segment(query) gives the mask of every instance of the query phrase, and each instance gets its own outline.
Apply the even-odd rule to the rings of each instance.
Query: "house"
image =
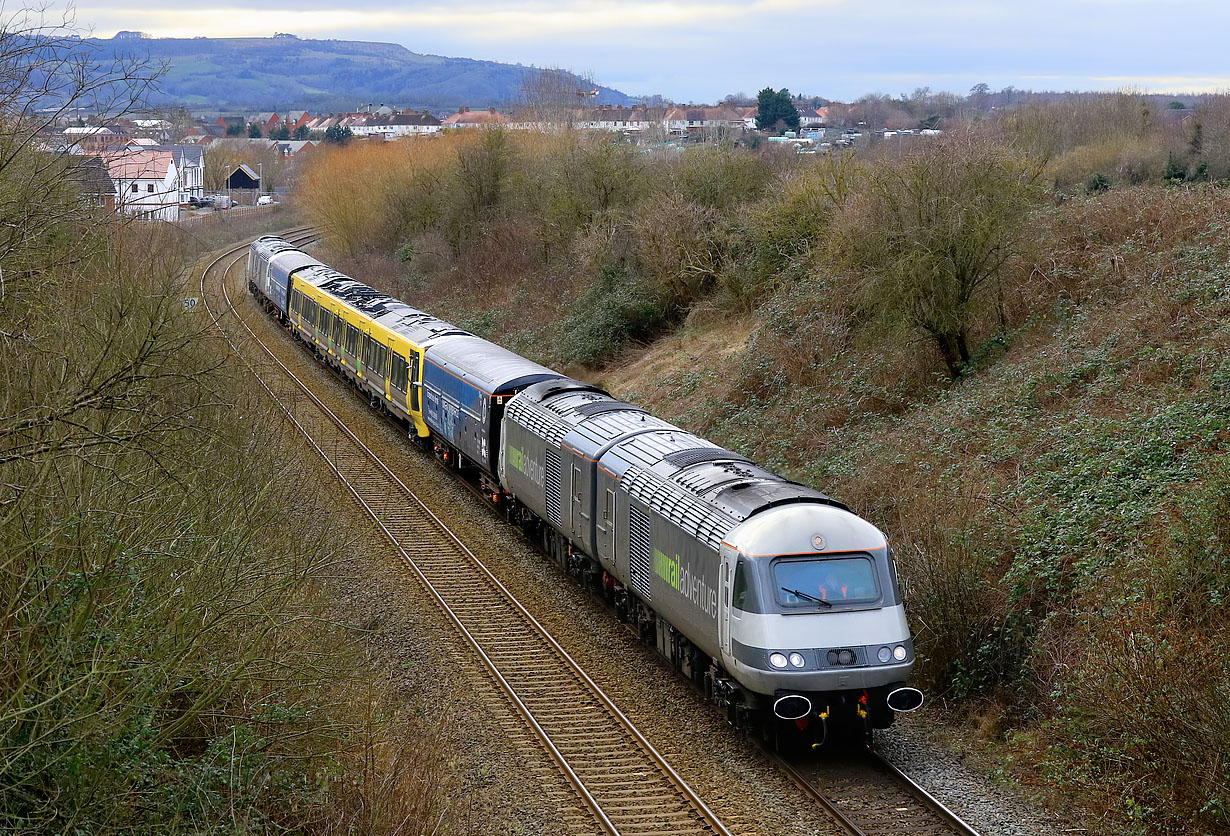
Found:
[[[799,111],[800,119],[800,128],[809,128],[822,127],[827,124],[828,110],[827,106],[813,110],[806,108]]]
[[[150,150],[170,152],[179,175],[179,203],[186,204],[192,200],[201,200],[204,196],[204,148],[198,145],[159,145],[148,148]]]
[[[225,136],[225,128],[216,124],[210,124],[206,125],[196,125],[188,129],[184,134],[181,141],[186,144],[204,143],[215,138],[221,138]]]
[[[742,129],[746,126],[746,117],[742,108],[722,107],[688,107],[671,107],[663,117],[663,123],[670,132],[678,135],[699,134],[725,128]]]
[[[441,128],[441,120],[431,115],[426,109],[421,112],[411,111],[385,116],[373,116],[365,118],[351,128],[352,132],[355,136],[379,136],[390,140],[406,136],[429,134],[438,132]]]
[[[228,128],[236,128],[242,132],[246,131],[247,120],[245,116],[239,115],[234,115],[230,116],[219,116],[214,124],[222,129],[224,136]]]
[[[629,107],[610,105],[602,105],[587,112],[581,124],[585,128],[593,130],[622,131],[632,130],[636,131],[643,130],[647,125],[644,108]]]
[[[63,145],[69,153],[76,154],[92,155],[104,150],[107,146],[122,143],[127,136],[104,126],[66,127],[63,132]]]
[[[312,120],[312,116],[308,111],[302,110],[293,110],[288,112],[284,120],[284,124],[292,133],[301,126],[307,124]]]
[[[252,120],[255,124],[259,125],[263,136],[267,136],[271,130],[277,127],[281,121],[281,117],[275,112],[263,112],[256,115],[256,117]]]
[[[283,140],[281,141],[276,141],[276,147],[280,155],[285,158],[294,159],[307,152],[309,152],[319,145],[319,142],[310,140],[301,141],[289,140]]]
[[[467,107],[461,107],[458,112],[446,118],[441,124],[441,128],[447,129],[452,128],[479,127],[497,125],[506,125],[511,122],[507,115],[497,112],[495,108],[491,107],[486,110],[473,111]]]
[[[261,177],[246,164],[238,164],[227,177],[226,186],[229,189],[259,189]]]
[[[111,210],[115,209],[117,196],[116,187],[109,174],[107,165],[100,156],[94,155],[84,158],[72,168],[71,177],[77,184],[83,204]]]
[[[115,206],[120,213],[148,220],[178,221],[180,207],[179,192],[180,176],[173,151],[134,146],[113,148],[101,154],[107,169],[107,173],[115,187]]]

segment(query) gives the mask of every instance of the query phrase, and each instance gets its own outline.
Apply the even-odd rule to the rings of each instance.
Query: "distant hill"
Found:
[[[101,62],[114,56],[147,58],[170,65],[151,100],[153,104],[182,104],[190,108],[350,110],[363,103],[446,109],[507,104],[517,99],[524,77],[535,68],[478,60],[418,54],[396,44],[337,40],[306,40],[284,35],[271,38],[140,38],[126,32],[111,39],[87,39],[80,42]],[[624,93],[600,86],[596,104],[627,104],[630,100]]]

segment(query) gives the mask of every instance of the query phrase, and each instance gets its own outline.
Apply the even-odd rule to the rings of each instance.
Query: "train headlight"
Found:
[[[805,661],[803,655],[797,652],[792,652],[789,657],[789,661],[792,666],[798,668],[804,667]]]
[[[777,668],[785,668],[788,663],[787,657],[783,653],[775,652],[770,654],[769,658],[770,664]]]
[[[880,663],[888,663],[892,657],[892,649],[887,646],[883,646],[878,650],[877,657]]]
[[[893,657],[898,661],[903,661],[906,659],[907,653],[906,649],[904,645],[897,645],[893,651]]]

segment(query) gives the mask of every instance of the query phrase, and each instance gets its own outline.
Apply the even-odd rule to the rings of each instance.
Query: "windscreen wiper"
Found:
[[[781,587],[782,590],[801,598],[821,604],[826,607],[830,608],[834,605],[830,602],[821,598],[816,597],[796,589],[792,589],[785,587]]]

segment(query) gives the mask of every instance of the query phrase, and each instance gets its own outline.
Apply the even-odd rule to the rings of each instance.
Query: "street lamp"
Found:
[[[258,161],[258,200],[260,195],[263,191],[263,163]]]

